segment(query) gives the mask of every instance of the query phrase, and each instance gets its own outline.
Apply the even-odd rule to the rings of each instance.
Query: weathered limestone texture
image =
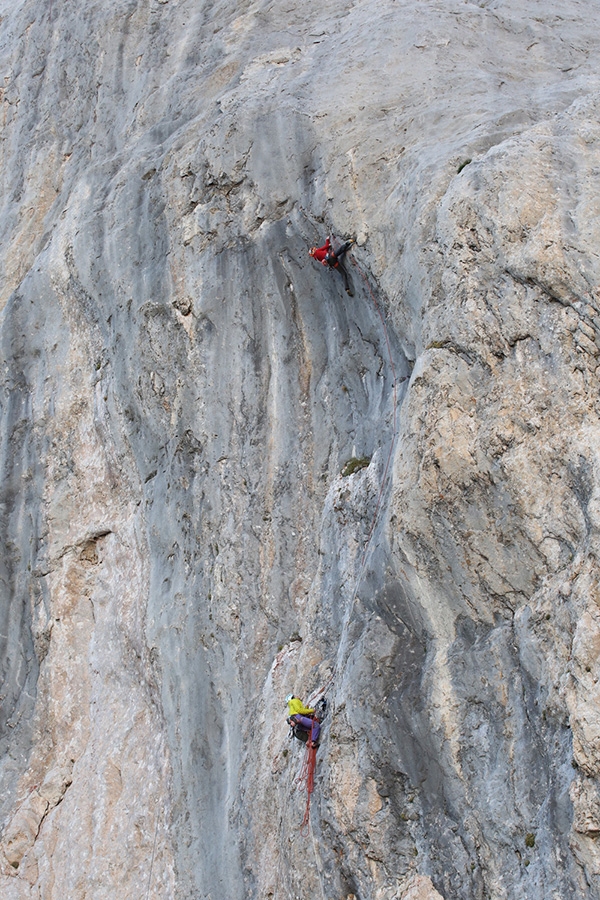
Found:
[[[345,0],[327,5],[309,0],[0,0],[0,274],[0,666],[0,897],[4,900],[334,900],[600,900],[600,400],[600,39],[595,5],[574,0]],[[304,748],[288,738],[284,698],[291,690],[308,702],[328,696],[308,828],[301,829],[307,796],[298,787]],[[306,252],[329,233],[357,238],[347,260],[354,296]]]

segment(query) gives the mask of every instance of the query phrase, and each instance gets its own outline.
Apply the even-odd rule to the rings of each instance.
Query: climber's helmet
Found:
[[[290,702],[294,697],[294,693],[290,693],[285,699],[286,704]]]
[[[308,252],[311,257],[314,257],[315,252],[316,248],[315,247],[311,247]]]

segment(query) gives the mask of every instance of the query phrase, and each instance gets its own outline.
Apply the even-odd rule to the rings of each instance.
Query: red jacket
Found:
[[[329,237],[328,237],[325,244],[321,247],[314,250],[313,254],[313,258],[325,265],[327,264],[326,258],[331,252],[331,246]]]

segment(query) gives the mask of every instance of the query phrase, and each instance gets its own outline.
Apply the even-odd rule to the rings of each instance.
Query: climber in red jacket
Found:
[[[342,259],[349,248],[354,242],[353,240],[347,240],[335,251],[328,236],[325,243],[321,248],[313,247],[308,251],[310,256],[330,268],[338,271],[341,275],[343,279],[346,292],[352,296],[347,273],[343,264]]]

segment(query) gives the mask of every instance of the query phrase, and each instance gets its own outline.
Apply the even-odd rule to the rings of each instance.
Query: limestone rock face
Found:
[[[110,3],[0,0],[1,198],[0,222],[1,464],[0,635],[0,896],[5,900],[327,898],[383,900],[600,898],[600,441],[598,370],[600,359],[600,43],[592,9],[577,2],[350,0],[327,6],[301,0],[114,0]],[[284,697],[291,691],[309,703],[328,698],[309,812],[301,780],[304,746],[288,737]],[[354,294],[306,253],[328,235],[357,238],[346,263]]]

